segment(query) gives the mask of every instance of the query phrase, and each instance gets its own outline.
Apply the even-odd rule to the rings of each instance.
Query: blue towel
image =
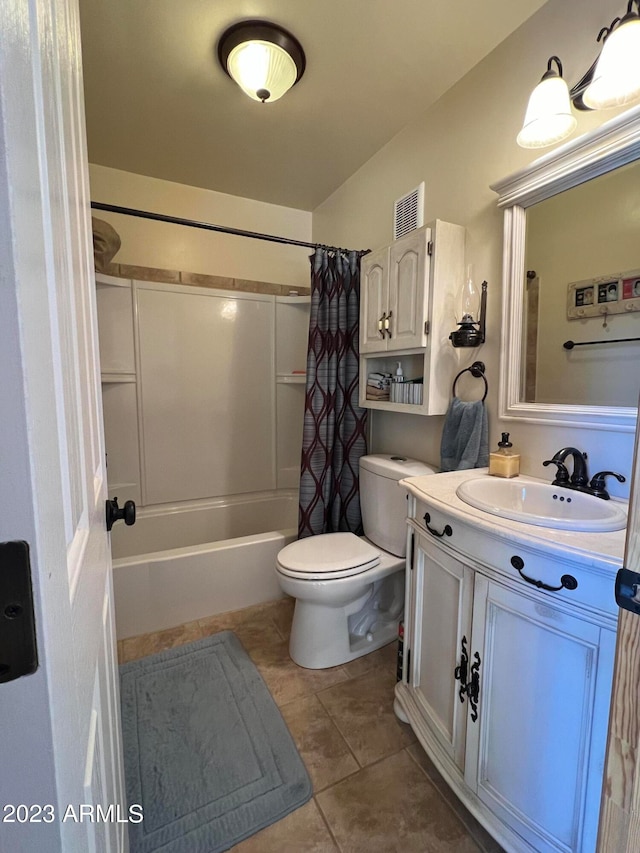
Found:
[[[443,472],[484,467],[488,465],[488,425],[486,408],[483,401],[465,402],[454,396],[446,414],[441,443],[441,468]]]

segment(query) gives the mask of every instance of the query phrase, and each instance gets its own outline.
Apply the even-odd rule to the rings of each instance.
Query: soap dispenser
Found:
[[[509,433],[502,433],[502,439],[498,444],[498,451],[490,453],[489,460],[489,475],[497,476],[507,478],[511,478],[519,475],[520,456],[512,451],[512,444],[509,440]]]

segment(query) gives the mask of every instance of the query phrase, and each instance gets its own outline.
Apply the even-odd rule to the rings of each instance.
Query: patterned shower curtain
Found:
[[[311,259],[311,305],[300,487],[299,537],[338,531],[362,533],[359,493],[359,458],[366,453],[366,432],[367,410],[357,407],[358,393],[360,254],[356,252],[330,252],[325,249],[317,249]]]

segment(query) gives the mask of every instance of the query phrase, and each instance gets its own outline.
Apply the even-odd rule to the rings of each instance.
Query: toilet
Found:
[[[360,499],[364,533],[363,538],[351,533],[331,533],[308,537],[287,545],[278,553],[276,571],[281,590],[296,599],[290,641],[290,656],[300,667],[319,669],[340,665],[380,648],[397,637],[398,624],[404,614],[404,576],[407,533],[407,495],[397,484],[402,478],[436,473],[435,469],[422,462],[399,455],[375,454],[360,458]]]

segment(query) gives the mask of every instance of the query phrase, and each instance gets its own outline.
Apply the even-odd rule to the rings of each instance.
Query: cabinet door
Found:
[[[473,571],[447,554],[434,542],[423,536],[417,536],[414,558],[415,612],[412,645],[412,660],[409,687],[421,711],[425,723],[450,759],[462,770],[464,765],[465,732],[467,703],[460,700],[460,681],[455,679],[456,668],[460,666],[462,643],[470,640],[473,579]]]
[[[387,347],[388,334],[385,333],[383,317],[387,316],[388,311],[389,259],[389,249],[386,247],[363,257],[361,264],[360,312],[360,353],[385,351]]]
[[[465,780],[483,802],[503,821],[540,851],[578,851],[586,853],[595,849],[614,647],[614,633],[560,610],[543,598],[528,597],[477,574],[474,591],[472,655],[477,651],[481,660],[478,721],[468,720]]]
[[[390,248],[389,275],[389,335],[387,343],[387,350],[401,350],[426,346],[425,322],[427,318],[429,265],[428,260],[428,246],[431,235],[431,228],[424,228],[410,233],[405,237],[395,242]]]

